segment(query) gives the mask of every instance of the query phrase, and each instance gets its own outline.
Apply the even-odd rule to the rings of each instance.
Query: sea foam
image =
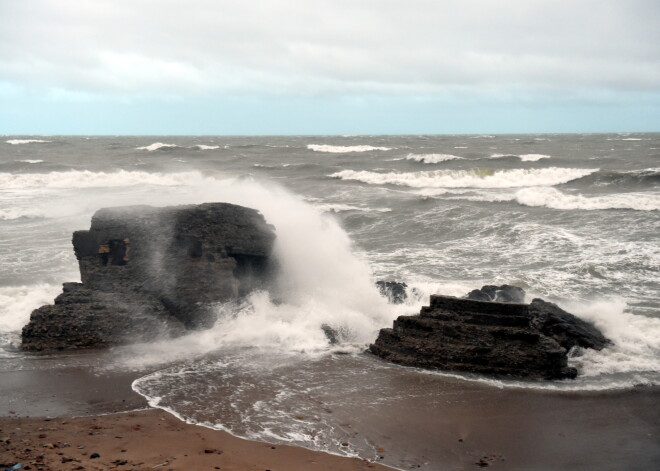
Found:
[[[316,152],[337,153],[364,152],[380,150],[381,151],[387,151],[392,150],[392,148],[384,147],[379,147],[367,145],[343,146],[339,146],[319,144],[308,144],[307,148]]]
[[[173,144],[169,144],[157,142],[146,146],[138,147],[135,149],[139,150],[156,151],[154,150],[173,148],[178,147],[177,145]]]
[[[407,155],[406,159],[429,164],[434,164],[446,161],[453,160],[463,159],[464,158],[459,156],[448,154],[411,154],[413,153]]]
[[[526,188],[518,191],[515,196],[515,200],[520,204],[528,206],[544,206],[550,208],[564,210],[595,210],[618,209],[628,209],[644,211],[655,211],[660,210],[660,194],[650,193],[630,193],[596,196],[584,196],[580,194],[572,195],[564,193],[554,188],[543,187],[545,188]]]
[[[362,171],[346,170],[334,173],[329,177],[347,180],[353,180],[376,185],[390,184],[418,188],[509,188],[535,186],[551,186],[565,183],[591,174],[598,171],[598,169],[583,169],[550,167],[541,169],[523,169],[501,170],[482,169],[462,170],[444,170],[404,173],[391,172],[387,173],[379,173],[368,171]]]
[[[24,140],[20,139],[10,139],[12,140],[7,140],[6,143],[13,145],[17,145],[33,143],[48,143],[53,141],[51,141],[38,139],[28,139]]]
[[[198,172],[160,173],[153,173],[138,171],[97,172],[72,170],[64,172],[37,173],[27,174],[0,173],[0,187],[7,189],[24,189],[40,187],[51,188],[87,188],[120,187],[144,184],[170,186],[198,182],[202,175]]]
[[[494,153],[496,154],[491,154],[490,158],[499,158],[516,157],[523,161],[538,161],[538,160],[551,158],[551,155],[541,154],[508,154]]]

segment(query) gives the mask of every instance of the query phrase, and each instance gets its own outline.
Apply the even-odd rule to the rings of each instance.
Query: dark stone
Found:
[[[472,291],[465,296],[468,299],[509,303],[524,303],[525,296],[525,292],[523,289],[516,286],[508,285],[497,286],[491,285],[485,285],[480,289],[476,289]]]
[[[327,324],[323,324],[322,323],[321,328],[328,339],[328,340],[331,345],[335,345],[339,343],[339,333],[338,331]]]
[[[90,230],[73,232],[73,246],[79,265],[82,283],[66,283],[53,305],[43,306],[32,313],[30,321],[23,329],[23,350],[33,350],[95,348],[180,335],[187,329],[210,327],[215,322],[214,305],[245,295],[254,289],[264,287],[272,270],[271,252],[275,236],[272,228],[256,210],[225,203],[206,204],[161,208],[138,206],[101,209],[93,216]]]
[[[553,338],[563,347],[568,350],[576,346],[584,348],[589,348],[597,350],[601,350],[611,343],[594,325],[575,316],[563,310],[555,304],[536,298],[531,303],[529,307],[529,311],[532,318],[532,325],[546,335]]]
[[[96,459],[100,458],[100,454],[96,453],[92,453],[90,456],[90,459]]]
[[[371,352],[387,360],[404,365],[434,369],[466,371],[483,374],[551,379],[574,378],[578,371],[568,366],[567,350],[574,345],[586,346],[590,343],[594,344],[594,333],[583,326],[584,322],[572,315],[559,317],[555,310],[545,306],[557,306],[543,302],[531,305],[515,303],[494,302],[435,295],[430,298],[430,306],[422,308],[418,316],[401,316],[394,321],[393,328],[382,329],[375,343],[370,346]],[[596,330],[601,339],[603,335]]]
[[[400,304],[406,301],[407,297],[407,284],[402,282],[390,281],[377,281],[376,284],[379,289],[381,295],[387,298],[390,303],[395,304]]]

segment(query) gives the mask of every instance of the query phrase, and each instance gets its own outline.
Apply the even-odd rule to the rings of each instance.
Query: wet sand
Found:
[[[87,417],[50,419],[17,417],[0,419],[0,470],[20,462],[26,470],[149,470],[160,469],[165,470],[302,471],[314,470],[335,471],[385,471],[392,468],[354,458],[344,458],[294,447],[266,444],[239,439],[227,433],[184,423],[162,410],[150,410]]]

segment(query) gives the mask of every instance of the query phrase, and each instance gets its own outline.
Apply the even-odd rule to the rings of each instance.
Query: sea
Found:
[[[100,361],[70,354],[50,355],[48,365],[86,362],[99,373],[121,370],[139,372],[132,387],[153,406],[168,410],[183,420],[230,432],[241,437],[388,462],[401,468],[437,469],[437,463],[414,461],[415,449],[397,449],[398,439],[408,433],[404,426],[384,437],[372,419],[411,403],[431,405],[449,397],[458,405],[469,388],[490,388],[500,391],[540,391],[545,394],[630,390],[660,385],[660,133],[603,134],[344,136],[0,136],[0,371],[47,367],[19,350],[21,330],[33,309],[53,301],[63,282],[80,281],[71,243],[72,231],[89,228],[91,215],[100,208],[136,204],[160,206],[208,202],[229,202],[258,209],[277,232],[275,254],[281,267],[278,293],[257,292],[244,299],[218,307],[219,319],[213,328],[173,340],[113,348]],[[365,352],[370,342],[399,315],[418,313],[433,293],[461,296],[484,284],[506,284],[523,287],[529,300],[540,296],[593,323],[614,343],[603,351],[572,351],[569,363],[580,371],[578,379],[546,382],[501,379],[453,372],[426,371],[389,364]],[[390,304],[374,286],[377,280],[406,282],[409,296],[404,304]],[[320,326],[327,323],[340,333],[341,343],[331,346]]]

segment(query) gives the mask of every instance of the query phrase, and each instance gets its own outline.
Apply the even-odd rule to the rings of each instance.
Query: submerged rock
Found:
[[[30,321],[23,329],[23,350],[38,350],[92,348],[178,335],[188,329],[210,327],[215,320],[213,305],[244,295],[266,283],[272,266],[271,253],[275,236],[272,228],[256,210],[226,203],[205,203],[207,204],[159,208],[140,206],[101,209],[93,216],[90,230],[73,232],[73,246],[79,265],[82,283],[67,283],[53,305],[43,306],[32,313]]]
[[[407,289],[407,284],[403,282],[391,281],[377,281],[376,285],[378,288],[381,295],[387,298],[390,303],[395,304],[401,304],[405,302],[408,298]]]
[[[567,350],[576,345],[591,348],[601,347],[609,343],[596,328],[552,304],[538,300],[530,304],[496,302],[432,295],[429,307],[423,307],[419,315],[398,317],[392,328],[381,329],[377,340],[370,347],[371,352],[387,360],[404,365],[435,369],[464,371],[484,374],[551,379],[576,378],[577,370],[568,366]]]

